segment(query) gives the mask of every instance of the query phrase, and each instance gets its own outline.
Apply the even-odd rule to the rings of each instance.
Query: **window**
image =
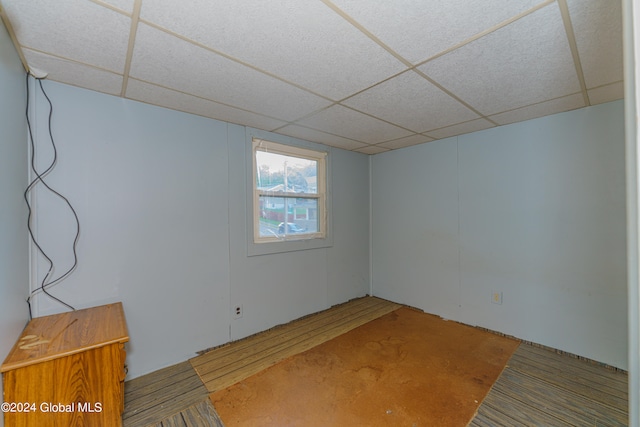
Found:
[[[253,138],[253,201],[254,243],[262,243],[297,240],[324,239],[327,233],[326,214],[326,157],[327,153],[303,148],[290,146],[255,138]]]

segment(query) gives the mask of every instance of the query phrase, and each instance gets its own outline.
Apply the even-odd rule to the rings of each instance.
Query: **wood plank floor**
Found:
[[[401,307],[401,305],[373,297],[365,297],[336,306],[324,311],[230,344],[208,352],[191,360],[192,365],[210,392],[226,388],[287,358],[305,351],[395,310]]]
[[[593,426],[604,427],[628,425],[628,394],[626,373],[612,370],[587,361],[546,349],[522,343],[512,356],[505,369],[480,407],[476,416],[470,425],[474,427],[487,426]]]
[[[159,427],[178,426],[222,426],[208,397],[208,391],[188,361],[152,373],[126,382],[125,387],[125,411],[123,415],[123,426],[128,427],[142,427],[155,426]],[[186,420],[182,425],[180,420]]]
[[[154,427],[225,427],[217,415],[211,401],[207,398],[201,402],[190,406],[175,414],[165,418],[159,422],[151,425]]]
[[[212,350],[191,360],[127,382],[125,386],[125,413],[123,417],[125,427],[223,426],[208,398],[209,392],[224,388],[282,360],[311,348],[396,309],[401,305],[371,297],[364,297]],[[508,363],[502,374],[482,404],[470,426],[627,426],[627,377],[625,373],[611,370],[577,358],[527,344],[521,344]]]

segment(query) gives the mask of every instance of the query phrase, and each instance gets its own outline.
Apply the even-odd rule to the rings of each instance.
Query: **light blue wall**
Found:
[[[430,313],[434,313],[449,318],[454,318],[459,310],[458,230],[457,157],[457,148],[455,139],[447,139],[408,148],[373,157],[372,169],[373,255],[373,295],[418,307]]]
[[[123,300],[130,328],[129,363],[131,378],[186,359],[199,350],[245,336],[368,293],[369,287],[369,157],[331,148],[331,166],[334,243],[330,248],[247,257],[247,128],[167,110],[51,82],[44,82],[55,105],[54,132],[59,148],[59,164],[48,180],[69,198],[78,211],[82,225],[78,270],[52,292],[78,307]],[[622,103],[616,102],[373,156],[372,165],[372,260],[374,294],[456,320],[493,329],[625,368],[626,364],[626,313]],[[68,239],[73,229],[67,212],[44,192],[39,191],[39,235],[63,267],[70,262]],[[37,95],[34,116],[42,160],[46,160],[46,102]],[[63,310],[50,300],[39,298],[37,312],[41,315]],[[503,291],[503,305],[490,304],[491,290]],[[245,312],[241,319],[231,319],[230,309],[241,303]],[[274,135],[273,139],[296,144],[297,140]],[[33,263],[42,273],[43,262]]]
[[[235,165],[230,171],[230,220],[231,306],[242,305],[244,310],[243,318],[231,320],[232,339],[237,339],[349,300],[367,294],[369,290],[369,209],[368,156],[327,147],[329,151],[330,206],[332,211],[330,224],[333,243],[330,247],[247,257],[247,215],[250,211],[245,182],[250,178],[248,162],[251,148],[245,127],[229,125],[229,142],[230,164]],[[276,142],[298,145],[303,143],[292,138],[261,132],[259,136]]]
[[[367,293],[369,279],[368,248],[368,181],[358,174],[368,174],[368,156],[332,149],[333,175],[344,181],[334,196],[343,203],[335,212],[346,217],[336,222],[334,233],[342,235],[331,248],[247,257],[246,222],[247,139],[244,127],[146,105],[45,80],[44,86],[54,104],[53,132],[58,147],[59,163],[47,180],[71,200],[78,213],[82,229],[78,248],[79,266],[72,276],[52,289],[52,293],[79,308],[115,301],[123,301],[131,338],[128,355],[130,378],[191,358],[195,352],[251,334]],[[38,235],[56,258],[61,270],[72,261],[70,250],[73,226],[69,212],[41,189],[38,194],[40,214]],[[39,94],[34,115],[42,159],[47,157],[46,125],[47,103]],[[38,315],[61,311],[62,306],[44,297],[38,299]],[[244,305],[243,318],[232,320],[230,313],[234,304]],[[344,219],[363,218],[362,224],[352,228]],[[348,201],[348,194],[367,194]],[[38,268],[43,275],[41,258]]]
[[[370,280],[369,247],[370,222],[369,215],[370,196],[369,191],[369,158],[356,153],[340,150],[334,150],[335,154],[332,159],[332,206],[333,248],[327,250],[328,279],[327,298],[329,306],[369,293]]]
[[[227,303],[229,299],[227,171],[227,127],[225,123],[154,107],[44,80],[43,85],[54,105],[52,128],[58,151],[58,164],[46,178],[51,186],[68,198],[76,210],[81,224],[78,252],[78,267],[71,276],[49,291],[77,309],[122,300],[130,334],[127,361],[131,378],[186,359],[198,350],[226,342],[228,335]],[[74,228],[70,211],[40,185],[37,189],[38,238],[56,264],[56,272],[62,272],[71,265]],[[38,143],[38,156],[44,163],[50,150],[47,132],[48,106],[42,94],[37,92],[33,120]],[[36,301],[38,316],[64,311],[64,307],[40,294]],[[35,257],[41,280],[46,266],[41,257]]]
[[[28,320],[28,309],[25,301],[28,291],[28,241],[26,224],[27,212],[22,193],[27,185],[27,131],[25,115],[25,105],[26,95],[24,70],[4,25],[0,23],[0,95],[0,127],[2,135],[0,139],[0,213],[0,361],[5,359]],[[4,423],[0,416],[0,426]]]
[[[477,325],[624,368],[627,363],[627,334],[623,104],[619,101],[497,128],[374,156],[372,169],[373,225],[373,287],[375,295],[416,306],[428,312],[468,324]],[[502,292],[503,304],[491,304],[493,290]]]

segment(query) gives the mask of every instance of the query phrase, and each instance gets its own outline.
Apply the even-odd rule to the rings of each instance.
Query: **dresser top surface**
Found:
[[[122,302],[110,304],[32,319],[28,324],[0,368],[0,372],[3,372],[46,361],[115,343],[123,343],[129,341],[128,332]]]

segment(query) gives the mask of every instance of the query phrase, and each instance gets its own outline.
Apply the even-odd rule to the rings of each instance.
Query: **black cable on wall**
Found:
[[[30,318],[32,318],[32,313],[31,300],[36,293],[42,292],[49,297],[70,309],[75,310],[73,306],[50,293],[49,288],[59,283],[70,275],[76,268],[78,264],[77,245],[80,234],[80,224],[77,213],[67,198],[51,187],[44,179],[53,169],[57,162],[57,149],[54,139],[52,129],[53,105],[44,88],[42,82],[43,79],[34,77],[38,84],[39,88],[49,104],[48,127],[48,131],[53,151],[53,158],[50,164],[40,173],[35,163],[35,155],[36,149],[29,117],[29,100],[30,96],[29,89],[29,72],[26,77],[27,98],[26,107],[26,117],[31,151],[30,162],[31,169],[35,175],[35,177],[26,188],[24,192],[24,198],[26,202],[28,210],[28,215],[27,226],[31,239],[38,251],[44,258],[47,262],[49,266],[47,272],[37,288],[32,290],[26,301],[28,305]],[[33,210],[29,201],[29,194],[39,183],[54,195],[63,200],[68,207],[75,220],[76,228],[75,235],[72,247],[74,261],[71,267],[58,277],[54,279],[53,276],[55,264],[49,255],[44,251],[34,233],[31,225],[33,220],[34,214]]]

